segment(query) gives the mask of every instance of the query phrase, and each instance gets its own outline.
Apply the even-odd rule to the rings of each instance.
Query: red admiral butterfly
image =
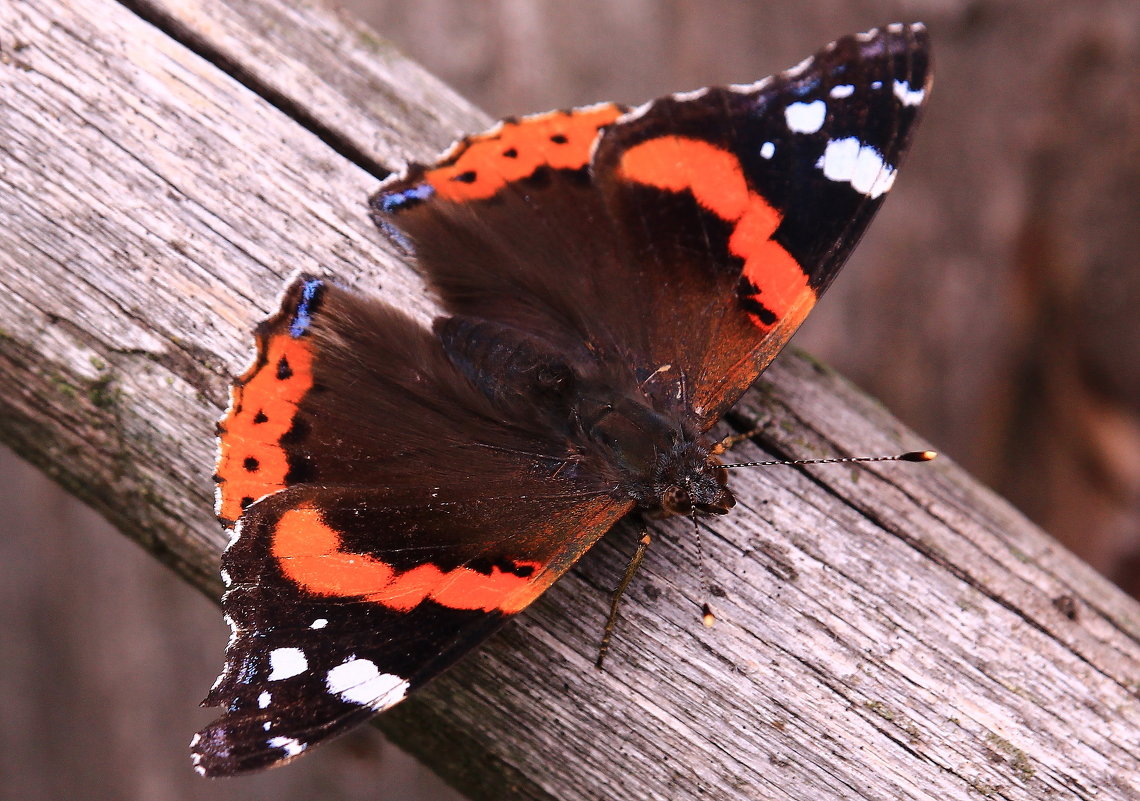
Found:
[[[415,257],[448,314],[427,330],[396,309],[313,276],[301,276],[287,289],[279,312],[258,326],[256,362],[233,386],[231,407],[219,424],[218,515],[233,533],[223,560],[224,609],[233,631],[224,671],[203,704],[227,706],[223,715],[193,738],[193,759],[202,774],[224,775],[278,764],[388,708],[439,673],[539,596],[621,518],[632,512],[651,517],[725,513],[735,502],[706,434],[774,358],[832,280],[891,187],[931,79],[925,27],[896,25],[839,40],[785,73],[755,83],[668,96],[632,110],[611,103],[511,120],[459,142],[433,166],[416,165],[386,182],[370,202],[375,222]]]

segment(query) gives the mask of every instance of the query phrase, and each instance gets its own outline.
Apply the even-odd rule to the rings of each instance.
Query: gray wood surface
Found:
[[[974,798],[1132,798],[1138,795],[1140,608],[946,460],[929,466],[782,468],[733,476],[741,508],[703,528],[701,561],[687,525],[662,525],[630,600],[605,674],[590,667],[607,596],[636,537],[621,527],[519,621],[424,693],[381,718],[382,727],[473,798]],[[0,6],[0,329],[0,437],[197,587],[217,594],[216,560],[224,539],[211,517],[212,423],[222,409],[226,384],[249,360],[249,328],[272,308],[283,279],[295,269],[325,271],[427,318],[433,310],[416,277],[371,228],[363,209],[379,168],[423,153],[480,117],[361,31],[312,5],[285,10],[258,3],[154,5],[144,9],[157,28],[109,0],[36,1]],[[925,445],[836,375],[807,358],[787,353],[746,399],[735,422],[765,421],[765,449],[797,457],[910,449]],[[698,625],[700,563],[723,593],[711,599],[721,621],[710,630]],[[760,457],[751,443],[738,451],[743,458]]]

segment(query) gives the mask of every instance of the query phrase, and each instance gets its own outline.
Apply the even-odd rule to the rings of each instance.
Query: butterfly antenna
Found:
[[[930,450],[908,452],[896,455],[877,456],[843,457],[815,459],[777,460],[722,464],[712,465],[717,468],[724,469],[765,466],[788,465],[815,465],[848,463],[904,461],[911,462],[927,462],[937,458],[937,452]]]

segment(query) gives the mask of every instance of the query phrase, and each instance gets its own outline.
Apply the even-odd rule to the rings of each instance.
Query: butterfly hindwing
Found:
[[[398,231],[400,240],[414,251],[417,262],[450,314],[503,322],[533,334],[568,354],[614,353],[619,346],[639,337],[639,328],[630,322],[627,312],[637,300],[638,285],[614,280],[635,255],[621,253],[622,241],[589,173],[589,156],[600,132],[626,111],[613,103],[572,111],[559,111],[501,123],[493,131],[459,142],[452,154],[432,168],[416,166],[372,198],[373,216],[385,231]]]

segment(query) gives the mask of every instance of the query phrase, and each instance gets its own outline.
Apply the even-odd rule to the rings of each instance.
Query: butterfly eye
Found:
[[[664,510],[672,514],[687,514],[691,512],[692,506],[690,496],[687,490],[681,487],[675,486],[671,486],[663,492],[662,501],[662,506]]]

